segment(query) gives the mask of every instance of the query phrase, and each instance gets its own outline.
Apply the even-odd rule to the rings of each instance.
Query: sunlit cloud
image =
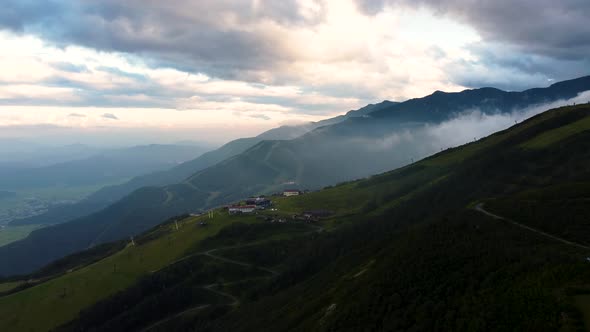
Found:
[[[536,28],[551,27],[551,34],[538,36],[525,22],[503,20],[502,9],[508,5],[502,1],[486,4],[456,0],[438,2],[422,0],[417,3],[401,0],[292,0],[280,1],[254,0],[202,1],[174,0],[162,2],[92,0],[74,5],[67,2],[57,2],[50,6],[43,2],[31,2],[24,6],[16,0],[7,0],[14,10],[0,19],[0,42],[3,48],[0,60],[0,126],[47,124],[72,128],[95,128],[102,127],[183,129],[189,127],[214,130],[234,126],[239,129],[226,134],[227,140],[283,124],[319,120],[386,99],[400,101],[429,94],[435,90],[454,91],[487,85],[512,90],[545,85],[557,80],[581,76],[589,65],[587,28],[566,18],[578,18],[590,9],[580,1],[542,2],[563,15],[534,21]],[[518,0],[514,6],[524,9],[534,8],[534,1]],[[101,116],[115,113],[118,121]],[[72,112],[86,117],[68,116]],[[541,19],[547,14],[535,13]]]

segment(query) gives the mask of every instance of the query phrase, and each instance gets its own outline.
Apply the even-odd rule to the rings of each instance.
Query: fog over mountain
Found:
[[[72,252],[137,234],[174,215],[198,212],[240,200],[251,195],[277,193],[287,188],[318,189],[345,181],[366,177],[406,165],[441,150],[472,141],[488,133],[504,129],[549,107],[584,102],[589,98],[590,76],[553,84],[547,88],[532,89],[519,92],[507,92],[496,89],[485,88],[453,93],[436,92],[430,95],[400,103],[383,102],[358,111],[360,116],[350,116],[329,122],[310,131],[295,129],[295,139],[277,140],[275,135],[282,132],[288,137],[293,134],[294,128],[284,128],[270,133],[268,138],[238,140],[240,148],[209,164],[210,159],[197,159],[185,165],[188,172],[193,166],[194,173],[179,181],[156,186],[139,188],[100,210],[95,206],[74,211],[60,211],[47,215],[43,222],[50,223],[51,218],[75,219],[58,225],[35,231],[27,238],[0,248],[0,274],[24,273]],[[219,157],[223,156],[224,147],[211,153]],[[147,180],[168,179],[157,174]],[[169,175],[187,174],[173,170]],[[83,211],[92,211],[90,215],[83,215]],[[30,259],[22,260],[24,254]]]
[[[495,132],[506,129],[531,117],[550,109],[566,105],[570,105],[590,103],[590,91],[586,91],[573,98],[560,100],[521,109],[517,109],[507,112],[487,113],[477,109],[468,110],[458,114],[452,119],[436,125],[429,124],[410,130],[405,130],[401,133],[395,132],[382,138],[373,141],[369,140],[364,142],[370,150],[373,145],[376,150],[385,151],[404,144],[417,144],[424,148],[411,155],[413,159],[419,159],[443,149],[458,146],[489,135]]]

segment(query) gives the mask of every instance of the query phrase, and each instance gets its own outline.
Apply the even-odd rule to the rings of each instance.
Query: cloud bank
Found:
[[[377,140],[366,140],[362,143],[368,148],[377,151],[391,151],[395,154],[398,149],[411,150],[413,154],[406,156],[407,162],[420,159],[442,150],[462,145],[480,139],[507,128],[548,110],[563,106],[590,102],[590,91],[586,91],[573,98],[566,100],[562,100],[503,113],[485,113],[477,109],[463,112],[452,119],[436,125],[427,125],[408,130],[396,131]],[[409,145],[413,148],[408,149]]]
[[[167,123],[178,123],[182,112],[199,113],[209,126],[237,119],[233,112],[258,123],[261,130],[268,129],[281,123],[329,117],[385,99],[398,101],[426,95],[435,90],[452,91],[487,86],[510,90],[547,86],[552,82],[590,74],[590,26],[583,23],[590,14],[590,2],[577,0],[510,0],[487,1],[453,0],[434,1],[382,0],[172,0],[168,1],[144,0],[87,0],[83,1],[49,0],[39,1],[5,0],[0,15],[0,44],[4,45],[0,63],[0,108],[16,110],[16,106],[43,109],[76,108],[76,113],[85,114],[84,108],[101,108],[97,115],[117,112],[123,119],[105,124],[112,126],[131,126],[128,114],[117,110],[123,108],[143,115],[144,122],[136,121],[133,125],[158,123],[161,118],[177,118]],[[40,115],[58,125],[85,126],[104,126],[101,116],[89,116],[83,121],[63,120],[59,112]],[[0,115],[0,126],[22,125],[23,119],[30,119],[28,125],[40,124],[27,115],[11,113],[10,117]],[[147,109],[168,111],[167,117],[157,115]]]
[[[587,20],[590,14],[590,2],[577,0],[517,0],[476,1],[466,0],[412,0],[356,0],[359,5],[366,13],[375,14],[382,11],[388,6],[401,6],[414,8],[419,5],[429,8],[439,15],[446,15],[462,21],[476,28],[487,42],[507,42],[531,53],[565,59],[587,59],[590,52],[590,25],[580,23]]]
[[[471,60],[461,59],[449,65],[446,70],[451,80],[463,86],[473,87],[492,86],[509,90],[519,90],[535,85],[540,85],[549,80],[562,80],[568,77],[587,75],[590,64],[590,25],[583,24],[590,16],[590,2],[577,0],[516,0],[475,1],[465,0],[419,0],[415,1],[401,0],[356,0],[358,6],[365,14],[376,15],[389,8],[403,8],[408,9],[425,8],[440,16],[456,20],[474,28],[483,40],[470,44],[466,49],[474,56]]]

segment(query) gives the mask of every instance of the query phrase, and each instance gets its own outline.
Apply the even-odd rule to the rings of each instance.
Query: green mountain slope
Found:
[[[5,313],[0,329],[15,331],[42,331],[63,324],[58,330],[135,331],[258,331],[461,330],[577,331],[583,328],[583,310],[589,305],[590,273],[586,259],[590,251],[587,237],[590,189],[590,104],[553,110],[474,143],[449,150],[394,171],[297,197],[275,199],[277,211],[267,211],[268,218],[286,218],[306,210],[327,209],[334,215],[310,225],[301,222],[271,223],[255,216],[230,216],[218,209],[213,220],[203,217],[183,219],[178,232],[173,222],[153,229],[131,246],[90,265],[10,295],[0,297],[0,312]],[[43,313],[34,320],[24,319],[34,312]],[[210,225],[198,226],[204,220]]]
[[[575,95],[585,87],[590,91],[590,76],[576,80],[566,82],[555,92],[555,86],[536,90],[533,98],[530,92],[509,93],[487,88],[447,95],[434,109],[430,100],[442,94],[438,92],[422,99],[428,108],[418,112],[413,106],[419,99],[392,105],[385,103],[379,104],[368,116],[350,117],[346,120],[329,126],[321,127],[293,140],[282,141],[262,141],[244,152],[198,172],[183,182],[162,187],[138,190],[121,201],[94,214],[65,224],[59,228],[46,228],[35,232],[27,239],[0,249],[0,274],[27,273],[53,260],[89,246],[126,237],[151,227],[163,219],[177,214],[193,212],[222,205],[253,194],[270,193],[295,185],[301,189],[314,189],[348,180],[365,177],[407,164],[412,160],[428,155],[440,149],[441,142],[433,135],[431,129],[443,113],[447,117],[478,104],[482,106],[482,111],[497,112],[496,107],[484,108],[497,94],[508,94],[512,96],[508,102],[502,104],[505,112],[511,112],[514,107],[526,105],[532,106],[542,102],[559,100]],[[378,119],[372,116],[378,112],[392,112],[403,116]],[[430,112],[434,115],[429,123],[419,123],[424,120],[422,115]],[[34,259],[24,260],[29,255],[34,255]],[[48,249],[51,243],[60,243]]]
[[[294,126],[283,126],[269,130],[255,137],[247,138],[243,138],[232,141],[213,151],[208,152],[197,158],[179,165],[169,170],[155,173],[135,178],[124,184],[117,186],[107,187],[97,192],[89,197],[89,201],[101,201],[111,203],[117,201],[133,191],[142,187],[155,186],[164,186],[181,182],[193,174],[234,156],[238,155],[257,144],[265,140],[289,140],[297,138],[314,129],[323,126],[334,124],[349,118],[364,116],[365,115],[388,106],[396,104],[395,102],[385,101],[379,104],[372,105],[356,110],[350,111],[345,115],[317,122]]]

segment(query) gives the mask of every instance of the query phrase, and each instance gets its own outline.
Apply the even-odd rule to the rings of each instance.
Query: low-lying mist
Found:
[[[322,136],[322,139],[308,137],[308,141],[294,153],[300,158],[297,162],[304,165],[305,171],[297,171],[298,175],[293,174],[299,183],[314,187],[372,175],[398,168],[443,150],[474,141],[510,127],[544,111],[557,107],[588,102],[590,98],[590,91],[586,91],[571,99],[552,102],[507,112],[472,109],[458,113],[449,120],[436,124],[400,123],[373,123],[351,136]]]
[[[590,91],[586,91],[571,99],[562,100],[507,112],[498,111],[493,113],[485,112],[478,109],[473,109],[456,114],[452,119],[438,124],[430,124],[395,130],[381,138],[373,140],[364,140],[363,144],[370,150],[395,153],[397,149],[409,153],[405,158],[409,161],[419,159],[445,149],[455,147],[487,136],[510,127],[547,110],[563,106],[590,102]],[[358,143],[360,139],[353,139]],[[408,150],[409,145],[414,147]]]
[[[453,119],[437,125],[431,126],[426,126],[425,130],[428,137],[430,137],[433,144],[433,151],[461,145],[473,140],[482,138],[501,130],[507,129],[512,126],[547,110],[563,106],[590,102],[590,91],[586,91],[571,99],[566,100],[562,100],[517,110],[507,113],[503,113],[499,112],[491,114],[487,114],[476,109],[460,114]]]

